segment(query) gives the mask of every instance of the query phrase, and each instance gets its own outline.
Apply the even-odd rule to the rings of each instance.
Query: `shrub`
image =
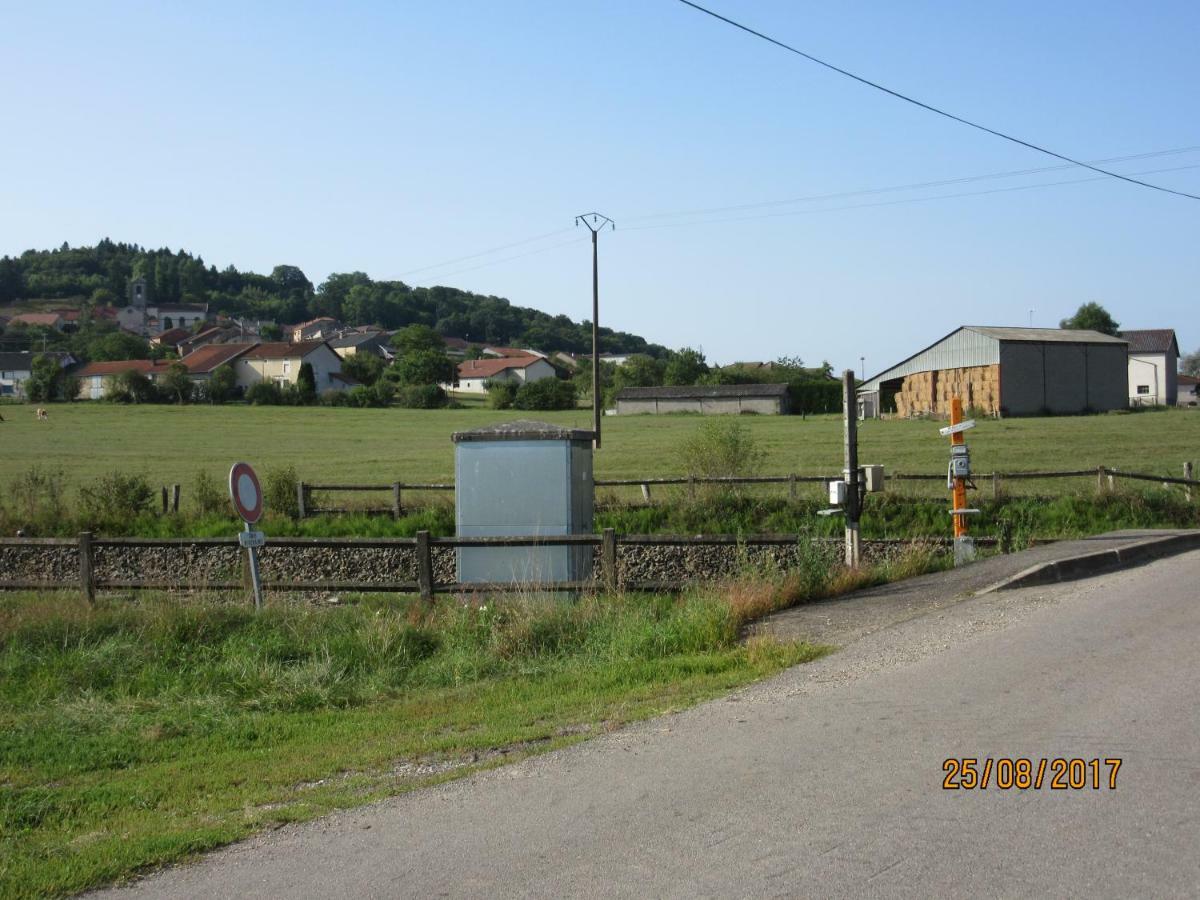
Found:
[[[284,401],[283,391],[276,382],[263,381],[250,386],[245,393],[246,402],[256,406],[269,405],[281,405]]]
[[[237,377],[232,367],[228,364],[224,364],[217,367],[212,373],[207,383],[207,399],[213,403],[223,403],[235,398],[238,392]]]
[[[390,406],[396,394],[396,387],[393,382],[383,379],[379,379],[370,389],[374,395],[374,401],[372,405],[383,408]]]
[[[513,405],[516,409],[529,410],[559,410],[574,409],[576,405],[576,387],[572,382],[551,378],[547,378],[523,385],[518,389]]]
[[[758,472],[766,456],[765,451],[758,447],[749,428],[732,418],[704,420],[695,432],[681,444],[678,453],[682,468],[690,475],[707,478],[752,476]]]
[[[205,470],[200,470],[195,477],[193,486],[196,508],[199,513],[204,516],[216,515],[229,512],[230,506],[230,500],[218,481]]]
[[[335,407],[344,407],[349,405],[349,399],[346,391],[331,388],[324,391],[321,395],[320,401],[323,405]]]
[[[145,376],[133,369],[119,374],[112,379],[105,393],[105,399],[113,402],[132,403],[152,403],[158,401],[158,393],[153,383]]]
[[[315,401],[317,396],[315,374],[311,363],[306,361],[301,364],[295,386],[300,404],[306,405]]]
[[[520,385],[514,382],[504,381],[489,381],[486,385],[490,406],[495,409],[502,410],[509,409],[513,407]]]
[[[155,492],[141,474],[128,474],[118,471],[100,477],[79,489],[80,506],[84,523],[100,527],[122,527],[140,515],[150,511]]]
[[[263,489],[264,509],[276,514],[296,518],[299,513],[297,494],[299,479],[294,466],[289,465],[281,468],[272,468],[265,471]]]
[[[18,518],[25,526],[38,525],[40,531],[45,527],[53,528],[65,513],[62,486],[64,474],[61,470],[44,470],[35,465],[11,481],[9,487],[9,514]]]
[[[430,385],[410,385],[401,388],[396,397],[397,405],[404,408],[419,409],[429,409],[442,408],[447,405],[447,394],[439,385],[428,384]]]

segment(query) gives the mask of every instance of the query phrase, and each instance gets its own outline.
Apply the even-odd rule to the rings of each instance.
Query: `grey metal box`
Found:
[[[456,531],[459,537],[591,534],[593,530],[592,432],[524,420],[452,435],[456,446]],[[522,583],[583,580],[592,577],[592,546],[562,547],[464,547],[457,550],[457,575],[460,582]]]

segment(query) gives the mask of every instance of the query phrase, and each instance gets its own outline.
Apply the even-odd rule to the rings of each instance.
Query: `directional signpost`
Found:
[[[256,611],[261,611],[263,605],[261,581],[256,550],[265,545],[265,535],[260,531],[253,530],[252,525],[258,522],[263,513],[263,497],[259,481],[255,472],[249,464],[239,461],[233,465],[230,471],[229,482],[230,495],[234,508],[245,524],[245,530],[239,534],[239,544],[247,550]]]

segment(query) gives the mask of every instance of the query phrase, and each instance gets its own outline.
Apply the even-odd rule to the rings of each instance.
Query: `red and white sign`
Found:
[[[261,518],[263,510],[263,495],[257,476],[250,464],[239,462],[234,464],[230,471],[229,482],[230,495],[234,508],[243,520],[251,524],[256,523]]]

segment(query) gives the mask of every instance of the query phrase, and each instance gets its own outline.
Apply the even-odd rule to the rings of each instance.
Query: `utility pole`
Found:
[[[581,223],[591,231],[593,272],[592,353],[593,430],[593,447],[599,450],[601,443],[602,389],[601,391],[598,321],[598,234],[606,225],[615,231],[615,223],[607,217],[594,212],[575,217],[576,227]]]
[[[844,438],[844,477],[847,483],[845,506],[845,562],[848,567],[857,567],[861,559],[861,542],[859,521],[861,508],[860,479],[857,448],[857,409],[855,375],[853,370],[848,369],[843,372]]]

